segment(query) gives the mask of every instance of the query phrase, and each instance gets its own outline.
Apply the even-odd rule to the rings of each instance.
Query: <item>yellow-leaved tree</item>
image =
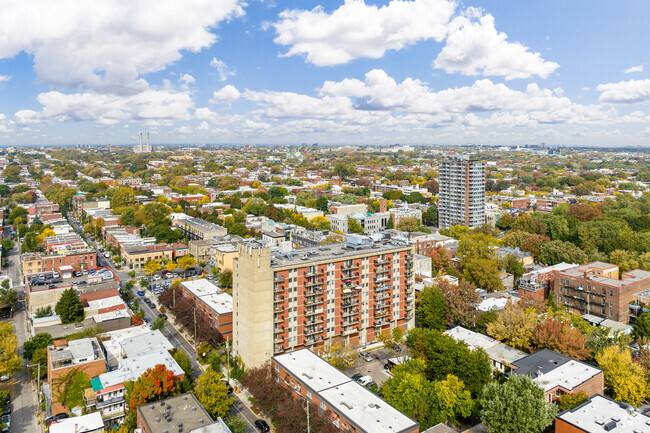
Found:
[[[17,337],[11,324],[7,322],[0,322],[0,376],[11,375],[22,368],[22,358],[18,356],[17,349]]]
[[[185,270],[189,268],[190,266],[194,266],[196,263],[196,261],[193,256],[189,255],[185,255],[177,259],[177,263],[179,267]]]
[[[626,348],[622,348],[617,345],[613,345],[605,348],[595,356],[598,365],[604,372],[605,384],[613,393],[615,400],[624,402],[632,405],[636,407],[640,406],[650,394],[650,388],[642,367],[638,364],[633,362],[630,350]]]
[[[229,412],[234,400],[233,398],[228,398],[228,391],[226,383],[222,380],[222,374],[215,372],[212,368],[208,368],[197,380],[195,390],[195,394],[198,400],[213,418],[223,417]]]
[[[537,324],[537,317],[534,310],[525,308],[509,301],[505,307],[498,315],[495,321],[488,324],[487,329],[487,333],[496,339],[503,341],[507,344],[516,347],[525,349],[529,347],[533,333]]]
[[[147,273],[148,274],[152,274],[162,269],[162,267],[161,263],[157,260],[149,260],[145,263],[144,268]]]

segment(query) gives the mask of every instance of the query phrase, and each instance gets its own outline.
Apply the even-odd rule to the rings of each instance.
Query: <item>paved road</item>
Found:
[[[38,411],[36,385],[31,379],[31,373],[25,369],[16,373],[9,381],[2,383],[1,389],[10,391],[12,409],[10,429],[12,433],[33,433],[41,431],[35,415]],[[9,254],[9,266],[1,271],[11,277],[18,294],[19,305],[21,305],[21,310],[16,312],[8,321],[12,323],[18,342],[18,353],[22,356],[24,342],[29,338],[27,326],[27,316],[24,310],[24,288],[21,283],[19,261],[19,246],[17,245]],[[6,236],[9,230],[4,230]]]
[[[176,348],[180,348],[186,352],[190,358],[194,371],[193,376],[196,380],[202,371],[197,359],[197,354],[193,347],[178,331],[171,323],[167,322],[163,333]],[[246,428],[246,433],[257,433],[258,431],[253,427],[253,423],[257,418],[253,412],[243,403],[236,394],[233,394],[235,401],[229,415],[242,415],[249,424]],[[101,252],[97,251],[98,257],[98,266],[101,259],[101,266],[109,266],[118,277],[122,284],[130,279],[127,270],[117,270],[112,260],[104,258]],[[149,307],[143,300],[143,297],[136,296],[136,301],[145,313],[145,317],[152,323],[157,318],[159,313],[158,309]],[[69,218],[69,223],[82,232],[81,226],[72,218]],[[151,294],[149,298],[155,298]],[[93,244],[88,241],[89,246]]]

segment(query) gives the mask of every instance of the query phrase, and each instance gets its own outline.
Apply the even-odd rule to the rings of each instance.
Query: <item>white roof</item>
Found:
[[[99,323],[120,318],[129,317],[129,315],[125,309],[120,309],[112,311],[95,315],[91,318],[97,323]]]
[[[194,296],[199,297],[206,295],[217,293],[221,291],[218,286],[214,284],[210,281],[204,278],[202,279],[193,280],[185,281],[181,282],[180,284],[194,295]]]
[[[123,352],[126,357],[131,358],[144,354],[152,352],[168,351],[173,349],[174,347],[161,332],[160,330],[154,330],[144,333],[123,339],[119,342]]]
[[[626,433],[639,432],[646,433],[650,432],[650,428],[648,424],[650,421],[650,417],[641,413],[635,411],[627,405],[622,404],[598,394],[596,394],[583,404],[573,409],[565,411],[558,415],[559,419],[571,424],[588,433],[600,433],[605,432],[604,426],[611,422],[609,433]]]
[[[568,390],[572,390],[577,386],[583,383],[594,376],[602,372],[602,370],[585,363],[580,362],[575,360],[571,360],[559,366],[548,373],[542,374],[532,380],[539,385],[547,392],[559,386]]]
[[[485,335],[469,330],[461,326],[457,326],[444,332],[444,334],[449,336],[468,345],[470,349],[481,348],[485,350],[502,343],[497,340]]]
[[[73,359],[76,360],[84,358],[94,359],[94,351],[93,347],[92,342],[95,338],[83,338],[85,339],[73,340],[68,342],[68,348],[70,352]],[[99,348],[99,345],[96,346]]]
[[[128,381],[135,381],[150,368],[154,368],[157,364],[164,364],[168,370],[173,371],[175,376],[185,373],[168,351],[161,351],[141,355],[131,358],[122,359],[118,369],[113,371],[101,374],[99,378],[104,388],[122,383]]]
[[[88,301],[88,309],[99,309],[108,308],[121,305],[124,305],[124,309],[126,306],[120,296],[113,296],[111,297]]]
[[[319,392],[324,389],[350,381],[351,379],[333,366],[307,349],[303,349],[289,353],[275,356],[274,360],[299,379],[314,391]]]
[[[349,381],[342,384],[320,392],[321,399],[329,403],[329,406],[355,424],[358,431],[370,433],[386,433],[409,432],[416,427],[417,423],[401,413],[369,390],[353,381]]]
[[[90,432],[104,428],[104,423],[100,412],[95,412],[85,415],[64,419],[60,421],[52,423],[49,428],[50,433],[79,433]]]
[[[225,292],[223,293],[219,293],[207,295],[200,297],[201,301],[202,301],[218,314],[221,315],[228,314],[233,312],[233,300],[232,296]]]

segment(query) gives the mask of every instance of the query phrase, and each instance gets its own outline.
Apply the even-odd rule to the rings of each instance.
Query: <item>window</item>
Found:
[[[310,400],[312,399],[312,393],[310,391],[306,391],[306,398]]]
[[[611,298],[613,295],[613,290],[612,291],[611,289],[609,294]]]

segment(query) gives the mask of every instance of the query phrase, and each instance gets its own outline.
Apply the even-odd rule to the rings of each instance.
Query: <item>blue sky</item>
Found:
[[[310,143],[519,144],[544,142],[552,145],[645,146],[650,145],[650,33],[644,18],[650,15],[650,2],[560,1],[531,2],[423,0],[363,1],[197,0],[83,1],[14,0],[0,8],[0,144],[135,144],[139,131],[150,131],[153,143]]]

